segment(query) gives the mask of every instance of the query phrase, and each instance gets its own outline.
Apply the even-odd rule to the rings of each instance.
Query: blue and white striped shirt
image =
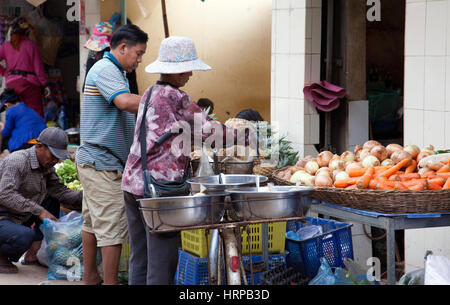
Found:
[[[93,165],[98,170],[116,170],[123,171],[129,152],[132,143],[135,123],[135,116],[131,113],[121,110],[112,102],[115,97],[121,94],[130,92],[128,82],[125,75],[125,71],[115,57],[111,53],[106,52],[103,58],[93,65],[86,76],[85,87],[81,112],[80,125],[80,132],[81,144],[77,152],[76,159],[76,163]]]

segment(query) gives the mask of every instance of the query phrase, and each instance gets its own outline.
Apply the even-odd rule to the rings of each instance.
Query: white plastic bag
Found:
[[[425,267],[425,276],[424,285],[450,285],[450,260],[446,257],[434,255],[428,255],[426,260]]]

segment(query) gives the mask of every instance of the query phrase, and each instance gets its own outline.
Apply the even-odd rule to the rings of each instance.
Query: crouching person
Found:
[[[36,254],[43,239],[43,233],[38,229],[44,218],[56,221],[59,214],[60,203],[68,208],[81,210],[82,192],[70,190],[61,182],[55,172],[54,165],[62,159],[68,159],[69,155],[67,151],[68,137],[62,129],[54,127],[48,127],[41,132],[37,140],[37,144],[30,148],[12,153],[0,162],[0,273],[18,273],[18,268],[12,263],[18,261],[22,255],[26,252],[23,263],[28,264],[37,262]],[[34,228],[30,227],[34,224]]]

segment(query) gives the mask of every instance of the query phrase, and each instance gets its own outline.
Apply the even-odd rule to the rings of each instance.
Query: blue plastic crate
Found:
[[[320,258],[325,257],[330,267],[344,267],[343,260],[345,258],[353,259],[353,249],[351,231],[351,224],[325,219],[310,217],[306,217],[306,224],[321,225],[324,233],[318,236],[303,240],[296,240],[286,237],[286,249],[288,253],[286,258],[287,266],[292,268],[297,271],[312,279],[316,276],[320,266]],[[294,222],[292,221],[287,223],[287,232],[291,231],[295,232],[304,225],[302,222]]]
[[[184,251],[180,249],[179,252],[178,264],[175,277],[175,285],[209,285],[208,272],[208,258],[201,258]],[[269,269],[275,268],[280,265],[286,265],[286,254],[275,254],[273,255],[269,255],[268,259]],[[263,271],[259,273],[253,273],[253,280],[255,285],[261,283]],[[250,261],[249,256],[243,256],[242,261],[245,269],[247,267]],[[252,262],[258,262],[263,260],[262,255],[252,255]],[[225,270],[221,270],[222,277],[221,282],[226,284]],[[246,276],[248,284],[251,284],[251,274],[247,272]]]

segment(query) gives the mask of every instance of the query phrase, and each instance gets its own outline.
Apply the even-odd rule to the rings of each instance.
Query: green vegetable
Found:
[[[76,168],[76,164],[72,161],[68,159],[60,163],[59,162],[56,166],[56,173],[60,179],[60,180],[64,185],[73,190],[80,190],[82,189],[82,185],[78,179]]]

